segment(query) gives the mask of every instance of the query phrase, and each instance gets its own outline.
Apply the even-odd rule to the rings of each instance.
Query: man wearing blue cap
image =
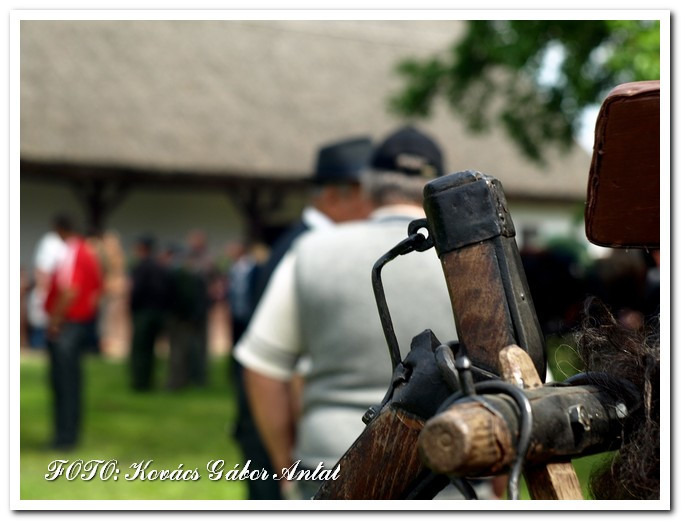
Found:
[[[412,220],[425,217],[422,207],[422,190],[427,180],[443,174],[443,160],[439,148],[431,138],[409,125],[393,133],[376,149],[371,162],[371,174],[363,177],[362,188],[376,207],[368,220],[340,225],[325,233],[310,232],[299,240],[277,269],[243,339],[236,347],[235,356],[246,368],[246,384],[255,419],[276,471],[293,466],[300,469],[332,468],[363,430],[362,416],[369,406],[380,403],[389,385],[392,369],[370,282],[371,269],[376,260],[407,236],[407,226]],[[442,340],[455,340],[457,336],[444,278],[436,253],[431,251],[401,257],[383,271],[383,281],[399,344],[406,350],[414,337],[428,327]],[[310,367],[306,373],[301,417],[297,422],[291,412],[291,377],[300,356],[310,357]],[[279,480],[284,495],[310,498],[316,491],[321,482]]]
[[[297,238],[309,230],[327,230],[335,224],[350,220],[366,218],[372,207],[360,186],[360,178],[366,170],[371,157],[372,147],[370,139],[362,136],[328,144],[320,148],[317,156],[313,181],[314,187],[310,202],[304,209],[300,220],[285,232],[274,245],[267,262],[258,270],[252,283],[251,310],[256,307],[276,267]],[[232,361],[233,376],[236,381],[238,413],[235,436],[241,446],[244,458],[251,461],[251,468],[265,468],[272,474],[271,466],[265,449],[255,427],[243,386],[242,368],[237,360]],[[271,480],[248,481],[250,499],[280,499],[279,484]],[[236,344],[250,321],[250,315],[233,324],[233,339]]]

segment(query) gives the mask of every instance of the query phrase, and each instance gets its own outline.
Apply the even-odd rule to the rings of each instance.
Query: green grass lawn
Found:
[[[246,494],[245,482],[221,480],[209,481],[206,465],[210,460],[220,459],[225,461],[225,472],[242,462],[238,447],[231,437],[235,407],[232,390],[227,379],[226,358],[212,360],[209,386],[202,389],[190,389],[172,393],[162,389],[142,394],[132,392],[128,385],[128,369],[126,363],[89,356],[84,359],[85,393],[82,442],[78,448],[66,454],[47,449],[51,432],[51,399],[48,388],[46,358],[36,353],[21,359],[20,427],[21,431],[21,471],[20,494],[23,500],[45,499],[90,500],[132,499],[169,500],[245,499]],[[64,475],[51,482],[45,479],[49,463],[56,459],[75,460],[118,460],[119,479],[66,480]],[[123,479],[126,473],[134,472],[129,465],[143,460],[154,460],[149,468],[175,470],[181,463],[184,469],[197,469],[202,477],[197,481],[130,481]],[[557,380],[578,371],[572,350],[553,341],[548,343],[549,364]],[[587,486],[589,473],[594,462],[604,457],[598,455],[573,460],[585,497],[589,497]],[[165,364],[159,363],[157,367],[157,382],[163,382]],[[522,498],[529,499],[526,489],[522,483]]]
[[[142,394],[132,392],[128,385],[128,369],[125,363],[88,356],[84,361],[85,393],[82,440],[79,447],[67,453],[48,450],[51,432],[51,400],[47,383],[47,366],[45,357],[34,355],[21,359],[21,422],[21,472],[20,495],[22,500],[45,499],[89,500],[120,499],[188,500],[195,499],[245,499],[246,483],[231,481],[209,481],[206,466],[209,460],[225,460],[226,471],[242,461],[238,447],[231,437],[235,406],[227,379],[226,359],[212,360],[210,384],[204,389],[190,389],[172,393],[162,389]],[[63,475],[52,482],[45,479],[49,463],[56,459],[77,460],[118,460],[119,479],[81,481],[77,479],[68,482]],[[150,468],[175,470],[181,463],[184,469],[197,469],[202,477],[197,481],[126,481],[124,477],[132,463],[152,459]],[[163,381],[165,366],[159,363],[157,383]]]

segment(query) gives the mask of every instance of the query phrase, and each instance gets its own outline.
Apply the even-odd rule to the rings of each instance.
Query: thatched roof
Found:
[[[393,71],[398,60],[444,51],[462,30],[462,22],[451,21],[21,21],[21,156],[29,160],[127,166],[161,171],[165,169],[269,177],[304,177],[310,175],[318,144],[355,134],[368,134],[378,140],[402,122],[386,112],[387,97],[400,83]],[[485,135],[471,135],[451,112],[441,107],[433,119],[419,125],[442,142],[448,170],[476,169],[500,177],[509,195],[584,200],[590,155],[577,147],[567,156],[552,154],[550,164],[544,169],[525,160],[499,130]]]

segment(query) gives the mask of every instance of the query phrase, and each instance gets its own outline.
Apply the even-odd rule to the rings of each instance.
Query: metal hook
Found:
[[[387,252],[377,260],[372,269],[372,284],[379,315],[391,358],[393,372],[402,361],[398,342],[395,333],[386,299],[381,277],[381,270],[387,263],[399,256],[415,251],[425,251],[433,246],[433,241],[425,219],[419,219],[409,223],[408,228],[409,236]],[[417,231],[425,228],[428,232],[428,238]]]

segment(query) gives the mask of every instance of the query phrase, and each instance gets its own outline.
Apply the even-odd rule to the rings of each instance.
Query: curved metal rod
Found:
[[[498,380],[480,382],[475,385],[475,393],[482,394],[500,393],[510,396],[517,405],[520,413],[520,430],[516,450],[516,457],[512,465],[508,485],[508,498],[516,501],[519,497],[518,483],[527,452],[529,448],[533,420],[531,403],[523,391],[510,383]],[[458,391],[447,398],[439,407],[436,414],[440,413],[459,400],[468,397],[464,392]]]
[[[393,260],[397,257],[415,251],[422,251],[423,244],[427,241],[426,237],[418,232],[409,236],[387,252],[377,260],[372,269],[372,285],[380,319],[388,347],[391,359],[393,372],[402,361],[399,347],[386,299],[381,277],[382,268],[389,262]]]
[[[386,299],[381,277],[382,268],[397,257],[415,251],[423,252],[433,246],[433,240],[426,219],[417,219],[408,224],[408,236],[376,261],[372,269],[372,285],[379,315],[389,351],[393,372],[402,361],[399,347]],[[428,230],[428,238],[418,231],[422,229]]]
[[[467,479],[463,478],[453,478],[449,480],[459,491],[463,495],[465,500],[478,500],[477,494],[474,488]]]
[[[398,256],[414,250],[409,237],[402,241],[377,260],[372,269],[372,285],[380,319],[388,347],[391,359],[393,372],[402,361],[399,346],[388,307],[382,282],[381,275],[381,271],[384,266]]]

